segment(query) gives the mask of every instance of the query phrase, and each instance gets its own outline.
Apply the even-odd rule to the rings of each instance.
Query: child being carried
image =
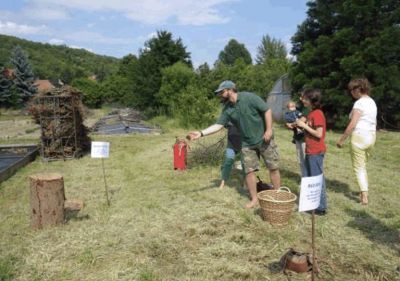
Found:
[[[302,135],[304,135],[304,131],[300,128],[298,128],[295,124],[296,120],[304,116],[303,115],[296,107],[296,103],[294,101],[290,101],[287,103],[287,107],[288,111],[285,113],[284,118],[286,123],[292,124],[292,128],[295,134],[299,136]]]

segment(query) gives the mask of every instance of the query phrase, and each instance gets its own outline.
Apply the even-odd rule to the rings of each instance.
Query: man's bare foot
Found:
[[[247,209],[251,209],[257,206],[258,204],[258,200],[256,199],[257,200],[253,200],[246,204],[245,207]]]
[[[219,189],[223,189],[224,187],[225,182],[226,181],[222,180],[219,186]]]
[[[360,200],[362,205],[367,205],[368,203],[368,193],[364,191],[360,193]]]

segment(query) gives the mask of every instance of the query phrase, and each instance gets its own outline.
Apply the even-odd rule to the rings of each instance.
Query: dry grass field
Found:
[[[311,217],[307,214],[294,212],[287,227],[273,227],[261,219],[259,210],[248,211],[243,208],[248,199],[246,191],[241,186],[238,175],[234,175],[224,190],[216,189],[220,172],[218,165],[194,167],[184,172],[174,171],[172,167],[172,147],[175,136],[183,136],[185,131],[170,127],[162,135],[148,135],[94,136],[95,140],[111,142],[110,158],[105,160],[106,174],[111,196],[111,207],[105,204],[104,187],[100,160],[86,156],[80,159],[45,163],[39,157],[0,185],[0,280],[36,281],[63,280],[89,281],[134,280],[146,281],[165,280],[310,280],[310,274],[286,276],[280,272],[278,263],[282,254],[290,247],[310,252]],[[327,136],[328,151],[325,164],[327,181],[329,212],[325,217],[317,217],[316,227],[318,255],[322,272],[317,280],[330,280],[389,281],[400,280],[400,199],[398,169],[400,165],[400,146],[397,133],[379,132],[375,152],[369,164],[370,186],[370,204],[366,207],[358,204],[357,191],[347,148],[340,150],[333,146],[339,134],[329,132]],[[64,176],[66,197],[84,199],[86,206],[78,215],[68,216],[66,225],[36,231],[29,228],[29,199],[28,176],[40,172],[59,172]],[[290,132],[276,125],[276,140],[280,149],[283,184],[297,194],[300,179]],[[18,136],[25,141],[38,142],[36,134]],[[1,132],[1,142],[12,142],[2,137],[8,134],[6,125]],[[264,169],[258,174],[266,181],[267,175]]]

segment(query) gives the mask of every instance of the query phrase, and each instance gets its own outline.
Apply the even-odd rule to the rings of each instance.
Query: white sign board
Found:
[[[303,177],[301,181],[301,186],[299,204],[299,212],[302,212],[316,209],[319,205],[323,182],[323,174],[311,177]]]
[[[108,142],[91,142],[91,157],[94,158],[108,158],[109,156],[109,147],[110,143]]]

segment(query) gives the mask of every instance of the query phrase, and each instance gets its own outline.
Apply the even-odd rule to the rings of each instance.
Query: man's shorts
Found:
[[[246,175],[250,172],[259,170],[259,164],[260,156],[262,157],[266,166],[268,170],[275,170],[279,168],[279,153],[276,145],[273,138],[272,138],[268,144],[264,142],[261,144],[249,147],[242,147],[241,153]]]

